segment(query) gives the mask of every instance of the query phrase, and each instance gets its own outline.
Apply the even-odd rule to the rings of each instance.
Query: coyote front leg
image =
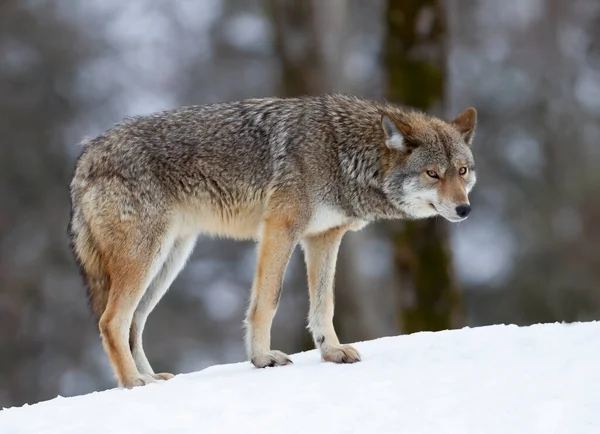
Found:
[[[253,284],[251,297],[246,319],[246,346],[249,359],[257,368],[285,365],[292,362],[287,355],[279,351],[270,349],[270,332],[273,319],[277,309],[281,293],[284,273],[292,253],[297,243],[296,237],[287,222],[274,218],[267,218],[264,223],[258,250],[258,264]]]
[[[338,338],[333,325],[334,307],[334,294],[333,290],[335,269],[339,247],[346,228],[336,228],[319,235],[308,237],[303,241],[304,252],[307,265],[310,301],[310,308],[308,320],[308,326],[311,332],[316,346],[321,351],[322,359],[337,363],[354,363],[360,361],[360,353],[350,345],[341,345]]]

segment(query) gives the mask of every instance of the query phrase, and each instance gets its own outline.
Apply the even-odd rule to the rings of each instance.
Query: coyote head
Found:
[[[471,147],[477,116],[475,108],[469,108],[456,117],[451,123],[416,112],[386,113],[382,114],[382,126],[388,151],[384,187],[384,191],[393,204],[409,218],[423,218],[439,215],[452,222],[457,222],[465,219],[471,211],[468,194],[476,182],[475,168]]]

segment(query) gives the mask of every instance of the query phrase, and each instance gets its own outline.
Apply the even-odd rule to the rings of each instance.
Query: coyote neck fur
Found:
[[[373,221],[379,219],[392,219],[403,218],[407,216],[391,202],[383,189],[383,179],[386,168],[386,161],[389,157],[389,150],[384,146],[384,135],[381,129],[381,116],[386,108],[378,104],[349,97],[344,104],[332,104],[326,97],[320,101],[318,107],[312,107],[311,116],[299,121],[303,124],[312,125],[314,115],[314,123],[321,122],[320,129],[322,135],[314,139],[323,142],[317,145],[332,149],[332,156],[337,163],[335,167],[339,168],[330,188],[334,194],[326,195],[322,199],[330,205],[339,207],[350,217],[366,221]],[[278,147],[282,155],[289,154],[288,143],[280,143]],[[282,131],[275,128],[275,137],[282,138]],[[297,125],[290,124],[289,128],[297,128]],[[392,110],[399,111],[396,106]]]

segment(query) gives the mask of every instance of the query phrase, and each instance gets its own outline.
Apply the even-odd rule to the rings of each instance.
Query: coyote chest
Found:
[[[368,223],[364,221],[349,217],[340,210],[328,205],[318,205],[311,217],[307,230],[307,235],[312,235],[324,232],[330,229],[342,226],[350,226],[350,230],[358,230],[363,228]]]

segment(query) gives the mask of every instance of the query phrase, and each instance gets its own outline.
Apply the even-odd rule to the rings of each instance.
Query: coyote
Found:
[[[471,145],[476,123],[476,110],[470,107],[450,122],[389,104],[336,94],[313,97],[249,99],[237,102],[185,107],[152,115],[128,119],[84,144],[70,188],[72,209],[69,231],[73,252],[87,284],[90,304],[97,318],[103,345],[120,385],[129,388],[173,377],[170,373],[154,373],[142,347],[142,334],[147,318],[184,266],[200,233],[258,241],[258,261],[245,322],[247,357],[258,368],[291,364],[288,355],[270,348],[270,329],[280,298],[284,273],[295,246],[302,245],[307,266],[310,306],[307,325],[323,360],[339,363],[360,362],[360,355],[352,346],[340,344],[333,325],[334,305],[333,287],[337,253],[344,233],[358,230],[376,219],[417,219],[440,215],[453,222],[465,219],[471,211],[468,195],[476,180]]]

